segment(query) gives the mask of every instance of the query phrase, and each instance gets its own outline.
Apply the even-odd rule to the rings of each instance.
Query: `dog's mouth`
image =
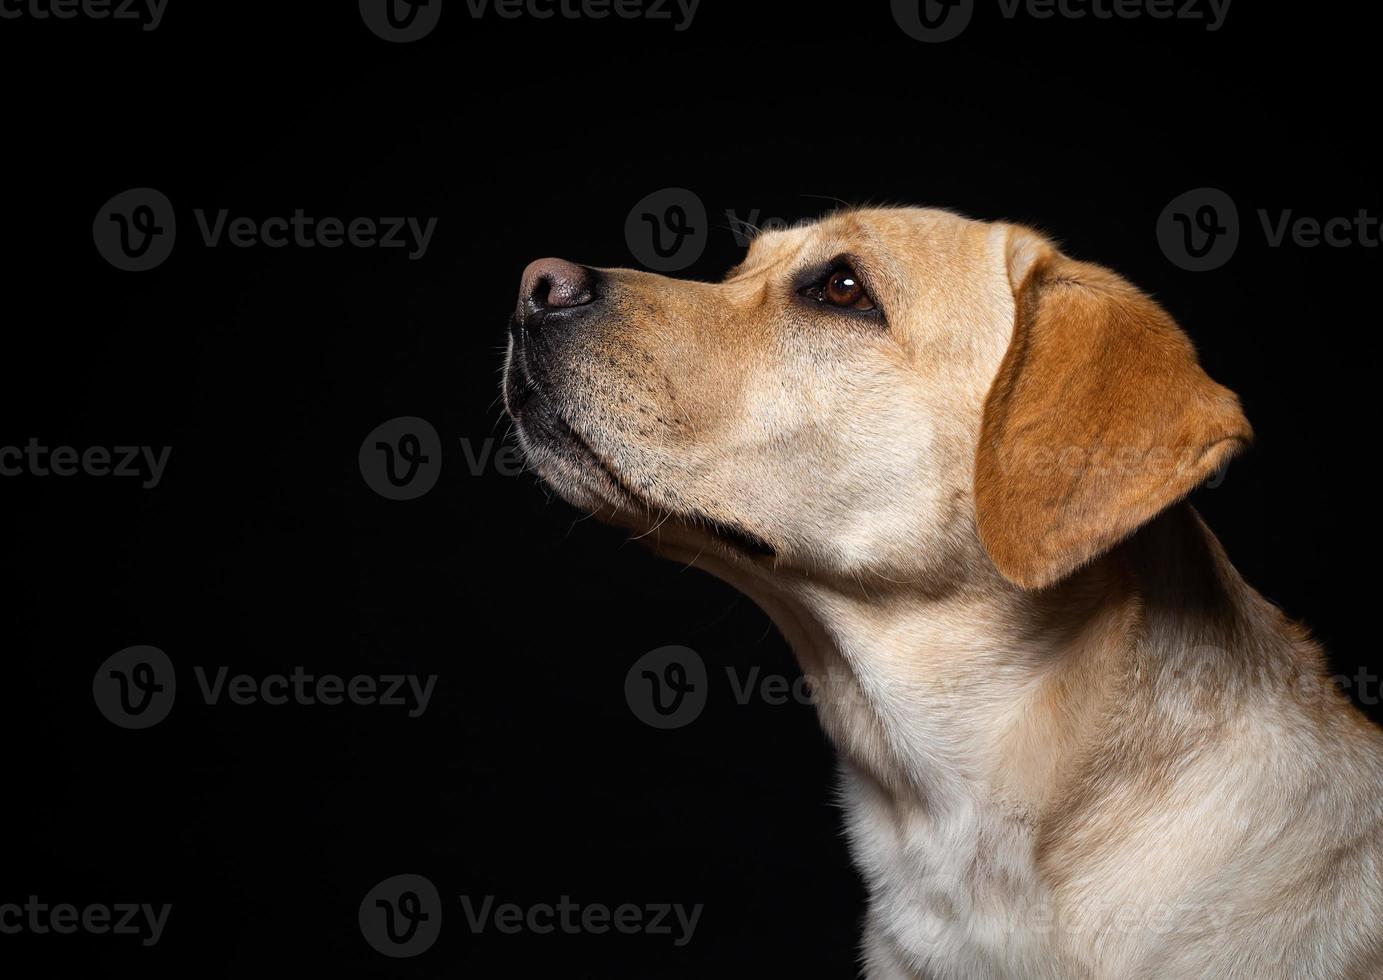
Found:
[[[566,418],[549,392],[542,371],[535,367],[521,336],[513,337],[503,383],[504,403],[526,449],[536,450],[538,472],[560,491],[572,479],[592,496],[606,504],[618,523],[629,523],[650,532],[674,522],[692,533],[711,537],[732,550],[754,558],[774,558],[777,551],[764,539],[730,522],[700,514],[668,513],[668,508],[653,501],[622,475],[619,468]],[[645,529],[641,526],[656,515],[653,526]]]

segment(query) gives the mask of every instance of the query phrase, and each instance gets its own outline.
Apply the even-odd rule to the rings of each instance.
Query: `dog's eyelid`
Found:
[[[812,262],[801,267],[791,278],[793,289],[797,291],[819,284],[833,272],[843,267],[847,267],[861,274],[865,278],[853,256],[847,253],[841,253],[826,261]]]
[[[855,254],[848,252],[840,252],[827,262],[809,264],[799,269],[789,282],[794,296],[810,300],[817,304],[826,305],[821,298],[826,282],[835,272],[847,268],[858,281],[867,299],[871,305],[867,308],[854,308],[831,306],[832,311],[877,320],[887,327],[887,316],[871,284],[871,276]]]

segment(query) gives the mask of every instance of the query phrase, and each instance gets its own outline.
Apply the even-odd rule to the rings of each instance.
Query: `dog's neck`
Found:
[[[1093,668],[1092,660],[1107,658],[1136,617],[1137,604],[1117,578],[1110,579],[1110,600],[1097,603],[1072,591],[1071,600],[1028,596],[992,586],[919,596],[906,591],[839,590],[817,582],[800,583],[791,595],[763,603],[789,642],[810,685],[822,724],[855,778],[869,782],[901,811],[939,814],[949,808],[997,803],[1025,821],[1035,814],[1063,759],[1069,758],[1104,691],[1097,689],[1109,672]],[[1054,611],[1069,606],[1069,618]]]
[[[708,567],[754,598],[779,625],[810,681],[821,722],[841,754],[846,829],[869,896],[865,948],[871,977],[960,976],[1066,977],[1120,974],[1116,963],[1146,962],[1139,930],[1107,932],[1115,913],[1151,914],[1145,887],[1158,866],[1169,826],[1218,829],[1179,837],[1184,852],[1160,885],[1170,895],[1189,889],[1197,867],[1238,858],[1218,848],[1226,836],[1266,850],[1301,812],[1270,807],[1274,792],[1311,800],[1320,787],[1309,767],[1287,769],[1281,743],[1274,786],[1249,785],[1242,800],[1220,784],[1217,762],[1251,755],[1289,729],[1303,746],[1353,746],[1353,764],[1369,784],[1383,777],[1377,758],[1383,739],[1328,697],[1301,698],[1302,684],[1325,685],[1320,652],[1239,577],[1194,511],[1181,504],[1162,514],[1109,554],[1052,588],[1028,593],[991,573],[945,587],[832,581],[824,576]],[[1188,894],[1188,909],[1225,908],[1213,881]],[[1210,799],[1232,809],[1218,825],[1204,807]],[[1127,865],[1144,867],[1142,876],[1110,872]],[[1245,831],[1245,814],[1254,814],[1263,826]],[[1088,942],[1095,935],[1119,937],[1096,948]],[[1357,823],[1379,819],[1373,802]],[[1104,974],[1090,966],[1103,957],[1110,966]],[[1052,928],[1054,913],[1070,930]]]
[[[1227,651],[1266,647],[1242,642],[1249,632],[1268,634],[1286,664],[1294,655],[1282,634],[1268,622],[1276,613],[1243,584],[1195,513],[1184,504],[1161,516],[1122,547],[1057,587],[1031,594],[987,575],[943,590],[864,586],[779,575],[765,581],[732,580],[766,610],[790,643],[811,686],[821,720],[853,778],[867,783],[901,812],[939,814],[949,808],[992,807],[1031,827],[1067,803],[1094,745],[1104,746],[1121,713],[1156,711],[1157,700],[1173,696],[1158,686],[1193,679],[1205,650],[1218,651],[1216,668],[1242,667],[1255,684],[1271,676],[1251,663],[1236,664]]]

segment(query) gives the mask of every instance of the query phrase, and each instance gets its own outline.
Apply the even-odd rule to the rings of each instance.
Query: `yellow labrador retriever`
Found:
[[[543,259],[526,270],[508,347],[503,393],[526,454],[546,481],[573,504],[644,535],[663,555],[704,568],[752,596],[781,628],[813,685],[821,721],[840,752],[850,841],[870,897],[862,951],[868,978],[1072,980],[1383,978],[1383,736],[1333,688],[1316,645],[1242,580],[1184,497],[1246,445],[1252,434],[1234,395],[1205,375],[1187,338],[1158,305],[1114,273],[1067,257],[1033,230],[931,210],[855,211],[757,239],[744,262],[717,285]]]

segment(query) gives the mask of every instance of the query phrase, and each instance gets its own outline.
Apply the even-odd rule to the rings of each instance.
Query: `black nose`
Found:
[[[556,258],[544,258],[531,263],[522,276],[516,319],[524,326],[532,329],[540,326],[550,313],[591,304],[595,300],[594,290],[597,277],[593,271],[582,266]]]

